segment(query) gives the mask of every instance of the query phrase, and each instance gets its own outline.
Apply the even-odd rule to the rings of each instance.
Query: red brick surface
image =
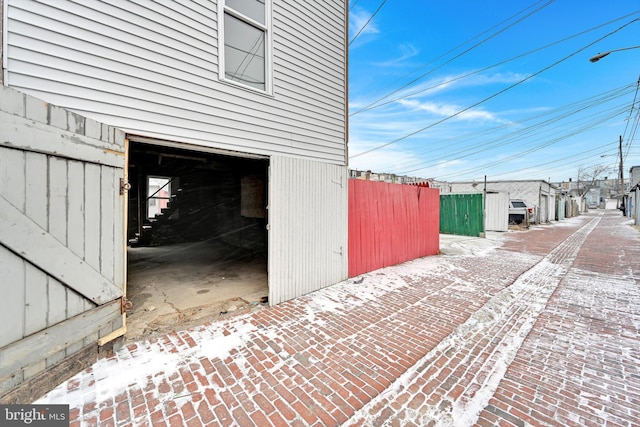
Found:
[[[271,308],[132,344],[70,380],[39,401],[71,404],[72,425],[306,426],[547,425],[640,425],[640,291],[635,277],[639,264],[638,234],[618,212],[598,212],[556,224],[500,235],[501,248],[462,255],[430,257],[364,275],[363,283],[346,282]]]

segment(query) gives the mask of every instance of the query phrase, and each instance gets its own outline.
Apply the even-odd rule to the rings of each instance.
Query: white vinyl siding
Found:
[[[348,216],[347,167],[304,160],[274,156],[270,163],[269,210],[269,303],[276,304],[306,294],[346,279],[348,275],[347,253],[348,237]]]
[[[6,36],[7,52],[7,85],[135,134],[221,149],[264,155],[285,155],[344,165],[346,161],[346,57],[344,36],[345,18],[344,2],[339,0],[323,2],[321,7],[314,2],[272,1],[272,21],[273,85],[272,96],[219,80],[218,33],[218,6],[215,2],[188,0],[161,2],[147,0],[88,2],[65,0],[6,0],[8,4]]]
[[[499,231],[504,232],[508,231],[509,201],[510,197],[508,192],[487,192],[485,200],[485,231]]]

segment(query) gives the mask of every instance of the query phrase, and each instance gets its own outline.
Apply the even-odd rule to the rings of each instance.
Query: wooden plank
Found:
[[[121,168],[124,167],[124,147],[114,144],[110,144],[84,136],[19,117],[0,111],[0,129],[2,129],[2,138],[0,138],[0,146],[19,148],[29,151],[51,155]]]
[[[377,214],[381,220],[376,225],[376,233],[379,238],[380,259],[378,260],[379,264],[376,268],[386,267],[390,264],[386,261],[389,259],[390,251],[392,250],[391,241],[390,226],[393,224],[391,216],[393,212],[388,209],[391,205],[391,196],[388,183],[375,183],[377,188],[374,187],[374,191],[379,192],[381,197],[377,199]]]
[[[84,187],[85,183],[84,174],[84,167],[82,163],[75,161],[68,161],[68,214],[67,247],[80,257],[84,257],[84,229],[85,225],[84,214]]]
[[[403,202],[405,195],[402,184],[388,184],[391,198],[391,205],[388,209],[391,214],[389,226],[385,231],[390,234],[390,241],[391,241],[388,265],[395,265],[406,260],[406,220],[405,213],[403,209]]]
[[[415,259],[421,256],[419,249],[420,245],[420,237],[417,233],[417,213],[415,209],[418,201],[418,192],[419,188],[414,186],[404,185],[404,191],[406,195],[404,202],[404,210],[406,213],[406,240],[411,243],[406,247],[406,255],[408,260]]]
[[[13,252],[21,254],[25,259],[55,278],[84,296],[99,304],[103,304],[122,296],[122,291],[112,284],[110,280],[104,277],[43,229],[24,215],[0,195],[0,224],[7,225],[0,228],[0,242]],[[39,243],[34,245],[33,241]]]
[[[126,195],[120,196],[119,193],[120,178],[124,178],[124,170],[114,169],[113,180],[113,184],[114,192],[112,196],[114,203],[113,213],[114,215],[114,236],[113,241],[114,267],[114,277],[113,282],[116,287],[124,290],[125,286],[126,268],[126,239],[127,231],[125,225],[126,212],[125,209],[125,203]]]
[[[26,284],[25,307],[25,337],[47,327],[47,314],[48,308],[47,289],[48,283],[46,274],[29,263],[26,263]]]
[[[49,233],[66,246],[67,242],[67,186],[68,182],[67,171],[67,163],[65,159],[54,157],[49,157],[49,200],[48,227]]]
[[[26,171],[25,175],[26,183],[26,193],[25,214],[43,229],[47,231],[48,221],[48,196],[47,192],[48,188],[47,181],[47,156],[35,153],[26,153]]]
[[[25,206],[25,153],[20,150],[11,149],[0,147],[0,181],[2,184],[0,190],[5,198],[17,208],[24,212]]]
[[[71,289],[67,288],[66,291],[66,317],[72,317],[86,311],[85,304],[86,299]]]
[[[126,320],[126,314],[123,314],[121,322],[122,326],[112,332],[101,337],[98,341],[98,346],[103,346],[107,343],[121,336],[125,335],[127,331]]]
[[[100,166],[91,164],[85,164],[84,195],[85,204],[84,225],[84,258],[87,263],[96,270],[100,271],[100,213],[101,209],[100,200],[100,188],[101,170]]]
[[[355,203],[358,207],[359,211],[358,217],[360,234],[360,240],[358,244],[359,255],[360,267],[357,274],[360,274],[366,270],[367,263],[370,256],[370,250],[365,252],[366,242],[369,236],[369,230],[365,221],[367,210],[368,212],[370,201],[366,200],[363,196],[365,189],[359,182],[356,185],[356,190]]]
[[[101,232],[100,239],[100,273],[113,284],[115,267],[114,262],[114,246],[115,232],[114,228],[115,224],[115,200],[117,192],[114,186],[114,178],[115,174],[113,168],[101,167],[100,206],[101,206],[100,215],[101,223],[100,228]]]
[[[340,181],[335,179],[334,171],[343,171],[342,167],[311,162],[307,160],[278,158],[274,157],[271,162],[271,168],[269,209],[271,232],[269,236],[269,253],[273,255],[269,257],[270,302],[275,304],[342,280],[347,276],[347,264],[343,262],[340,248],[345,252],[346,234],[341,227],[330,227],[321,222],[331,218],[335,222],[337,214],[330,214],[329,204],[333,204],[346,211],[346,187],[340,187]],[[308,241],[315,241],[312,250],[308,249]],[[324,200],[327,194],[333,194],[330,201]]]
[[[24,261],[19,257],[0,244],[0,275],[3,284],[2,289],[2,295],[0,299],[0,336],[0,347],[5,346],[15,341],[20,340],[24,336],[25,278],[25,274]],[[0,220],[0,224],[4,224]]]
[[[122,316],[120,310],[120,300],[109,303],[79,315],[66,320],[5,347],[0,348],[0,379],[9,376],[32,364],[53,356],[70,345],[96,333],[101,328]]]
[[[356,199],[355,180],[348,180],[348,255],[348,277],[354,277],[356,272],[359,271],[359,253],[357,250],[357,244],[360,240],[359,222],[357,216],[356,205],[355,203]]]
[[[382,251],[380,228],[381,223],[380,218],[380,213],[378,209],[378,205],[383,194],[376,194],[374,186],[375,183],[366,181],[363,187],[365,191],[362,193],[362,197],[368,201],[368,210],[369,214],[365,219],[365,225],[368,231],[366,232],[367,239],[365,243],[369,249],[370,255],[366,262],[367,267],[366,271],[370,271],[375,270],[377,265],[379,265],[382,257],[381,251]]]
[[[48,295],[47,293],[48,308],[47,325],[51,326],[67,319],[67,294],[65,286],[53,277],[48,277]]]
[[[355,180],[349,182],[349,273],[350,277],[384,267],[420,257],[437,253],[439,246],[439,204],[433,201],[439,202],[439,190],[379,182]]]

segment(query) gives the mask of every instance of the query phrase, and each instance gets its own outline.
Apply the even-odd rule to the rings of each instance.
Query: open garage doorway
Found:
[[[268,288],[267,269],[267,202],[268,160],[237,157],[144,143],[130,142],[128,153],[128,181],[131,186],[128,193],[127,299],[133,303],[127,314],[127,339],[137,339],[157,333],[164,333],[200,324],[226,314],[258,307],[267,303]]]

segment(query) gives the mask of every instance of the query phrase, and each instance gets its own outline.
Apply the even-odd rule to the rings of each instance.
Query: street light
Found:
[[[624,177],[623,166],[622,143],[622,137],[620,134],[619,143],[619,148],[620,160],[619,173],[620,183],[621,201],[622,205],[624,205]],[[633,49],[640,48],[640,46],[633,46],[629,47],[615,49],[601,53],[599,53],[590,58],[590,62],[594,63],[605,57],[611,53],[619,51],[629,50]],[[627,211],[623,210],[625,216]]]
[[[640,48],[640,46],[632,46],[630,47],[620,48],[608,51],[601,53],[599,53],[590,58],[589,61],[593,63],[598,61],[611,53],[619,51],[621,51],[633,49]]]

